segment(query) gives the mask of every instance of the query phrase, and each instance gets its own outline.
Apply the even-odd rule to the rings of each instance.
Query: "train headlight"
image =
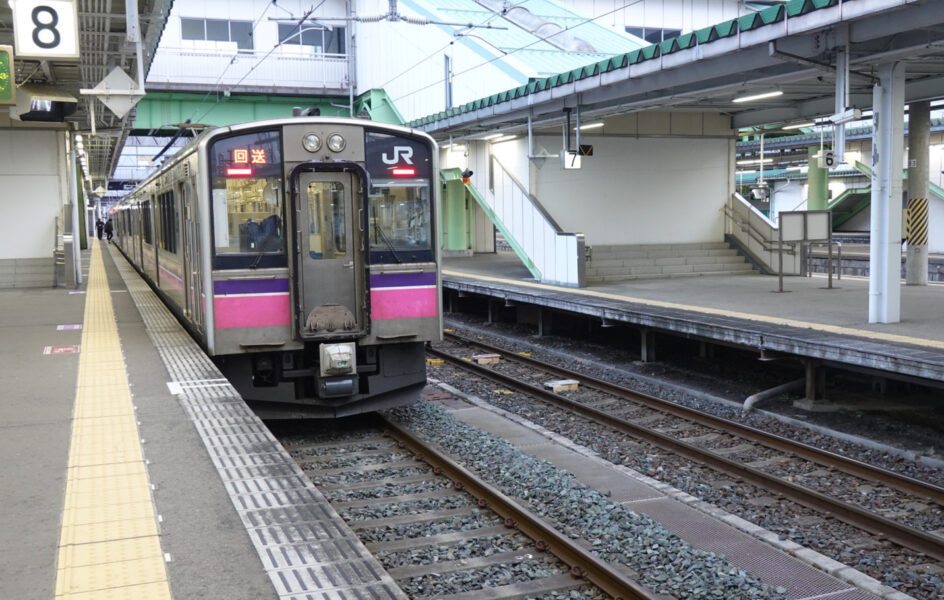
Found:
[[[321,148],[322,144],[321,138],[316,134],[312,133],[308,133],[303,136],[302,140],[302,144],[305,149],[310,152],[316,152]]]
[[[337,133],[333,133],[328,136],[327,141],[327,147],[333,152],[340,152],[344,149],[346,145],[346,141],[342,135]]]

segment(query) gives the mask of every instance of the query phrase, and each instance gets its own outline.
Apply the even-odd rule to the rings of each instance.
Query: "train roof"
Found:
[[[211,126],[202,131],[184,146],[156,171],[143,180],[127,195],[118,203],[119,207],[134,202],[134,193],[179,163],[190,153],[196,150],[214,138],[230,132],[246,131],[288,124],[306,123],[349,125],[424,138],[436,145],[435,141],[428,133],[414,128],[374,121],[346,117],[320,116],[291,116],[281,118],[260,120],[222,126]]]

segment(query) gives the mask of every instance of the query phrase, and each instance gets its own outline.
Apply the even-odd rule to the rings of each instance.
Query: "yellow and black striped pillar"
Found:
[[[910,198],[908,202],[906,222],[906,232],[907,242],[905,278],[907,285],[927,285],[928,255],[928,198]]]
[[[908,204],[906,226],[906,234],[909,246],[927,246],[928,242],[928,198],[910,198]]]

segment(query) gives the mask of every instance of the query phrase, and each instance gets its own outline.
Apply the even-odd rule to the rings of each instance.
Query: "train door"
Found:
[[[354,179],[350,173],[317,173],[307,172],[299,175],[298,185],[299,199],[297,232],[301,252],[297,262],[299,285],[298,312],[302,337],[362,333],[364,328],[363,306],[360,299],[364,298],[362,277],[357,273],[360,264],[360,226],[354,203],[355,194]]]
[[[181,212],[183,223],[183,265],[184,293],[185,297],[184,308],[185,316],[197,325],[203,325],[202,281],[200,275],[199,234],[195,212],[192,189],[189,183],[185,183],[180,186]]]

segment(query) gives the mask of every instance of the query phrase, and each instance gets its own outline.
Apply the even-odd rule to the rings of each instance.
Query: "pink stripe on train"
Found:
[[[214,296],[214,307],[216,328],[221,329],[251,327],[264,327],[287,326],[291,324],[290,302],[288,293],[271,294],[223,295]]]
[[[427,287],[381,288],[372,288],[370,294],[372,319],[379,320],[401,318],[411,318],[434,317],[438,316],[438,294],[435,286]]]

